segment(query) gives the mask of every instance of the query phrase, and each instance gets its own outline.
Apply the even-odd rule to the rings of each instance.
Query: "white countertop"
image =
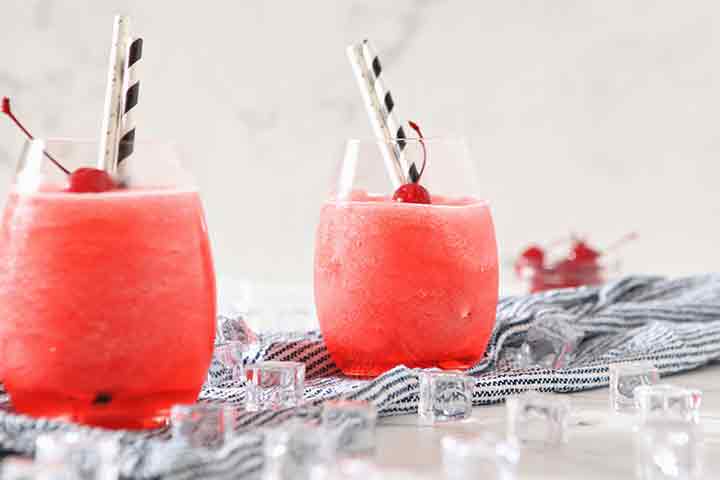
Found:
[[[571,479],[596,480],[634,478],[632,416],[615,414],[610,411],[607,387],[591,391],[562,395],[571,401],[574,415],[571,424],[568,443],[560,448],[548,449],[522,449],[518,480],[551,480]],[[381,419],[378,434],[377,462],[383,466],[413,470],[432,478],[442,478],[441,438],[450,432],[473,431],[488,431],[505,436],[505,404],[474,408],[472,419],[466,421],[430,427],[417,425],[417,416],[392,417]],[[716,478],[712,472],[720,472],[720,388],[718,381],[720,366],[714,365],[692,372],[665,378],[666,382],[702,390],[701,426],[704,433],[705,478]]]

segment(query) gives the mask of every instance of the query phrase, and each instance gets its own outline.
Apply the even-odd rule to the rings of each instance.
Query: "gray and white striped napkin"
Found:
[[[677,279],[632,276],[598,287],[588,287],[500,299],[497,311],[497,323],[484,359],[469,371],[476,379],[473,401],[475,405],[492,404],[529,389],[553,392],[574,392],[608,385],[608,363],[641,359],[651,360],[663,375],[678,373],[702,366],[720,358],[720,273]],[[167,430],[143,433],[103,431],[51,420],[35,419],[10,413],[8,402],[0,413],[0,447],[30,455],[37,434],[59,429],[84,431],[87,435],[115,436],[123,446],[125,454],[124,473],[131,478],[241,478],[259,471],[262,466],[262,438],[257,431],[262,426],[281,423],[293,417],[317,418],[323,401],[339,397],[368,400],[374,403],[382,416],[410,414],[417,412],[418,385],[416,372],[401,365],[372,380],[360,380],[343,377],[330,358],[318,331],[266,339],[263,346],[247,353],[246,363],[261,360],[289,360],[305,362],[307,370],[306,404],[301,407],[271,412],[248,413],[243,417],[237,439],[211,457],[190,451],[179,451],[169,442]],[[511,353],[522,344],[530,327],[559,319],[573,325],[583,336],[576,353],[563,369],[517,369]],[[245,392],[242,386],[233,382],[228,374],[214,363],[208,383],[201,393],[201,400],[243,404]],[[221,324],[239,321],[231,316],[220,316]],[[232,328],[219,328],[220,333]]]

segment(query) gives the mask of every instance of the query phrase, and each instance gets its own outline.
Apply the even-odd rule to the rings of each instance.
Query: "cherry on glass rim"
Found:
[[[68,191],[75,193],[99,193],[112,190],[116,187],[114,180],[106,171],[94,168],[78,168],[70,176],[70,183]]]
[[[427,204],[431,204],[431,198],[428,190],[418,183],[409,183],[401,186],[396,190],[393,196],[393,200],[399,202],[404,203]]]

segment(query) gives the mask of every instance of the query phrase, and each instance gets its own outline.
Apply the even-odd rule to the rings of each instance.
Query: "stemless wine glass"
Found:
[[[86,424],[117,428],[150,428],[164,421],[172,404],[194,402],[204,381],[212,355],[215,327],[215,281],[206,225],[199,195],[191,180],[179,167],[175,147],[165,143],[136,143],[134,154],[126,161],[124,183],[120,189],[98,193],[76,193],[68,190],[69,176],[45,157],[48,152],[69,171],[97,165],[98,143],[78,140],[33,140],[26,144],[5,208],[0,236],[0,354],[3,360],[2,380],[17,411],[35,416],[64,417]]]
[[[478,198],[475,172],[463,139],[427,138],[421,139],[398,139],[392,142],[351,140],[347,142],[332,194],[322,208],[316,239],[314,278],[316,307],[323,336],[332,358],[345,374],[356,376],[373,376],[401,364],[411,367],[468,368],[482,357],[493,328],[498,295],[498,266],[496,241],[488,202]],[[432,204],[406,203],[392,200],[400,183],[380,152],[402,150],[406,168],[414,164],[419,171],[427,154],[426,167],[419,181],[430,193]]]

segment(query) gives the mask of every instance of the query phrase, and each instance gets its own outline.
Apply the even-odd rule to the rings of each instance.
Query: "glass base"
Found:
[[[77,397],[55,393],[39,392],[10,392],[11,400],[16,412],[36,417],[56,418],[86,425],[114,429],[146,430],[166,426],[170,407],[175,404],[190,404],[196,402],[198,393],[196,390],[157,393],[139,396],[124,396],[120,394],[99,393],[92,398],[84,397]]]

